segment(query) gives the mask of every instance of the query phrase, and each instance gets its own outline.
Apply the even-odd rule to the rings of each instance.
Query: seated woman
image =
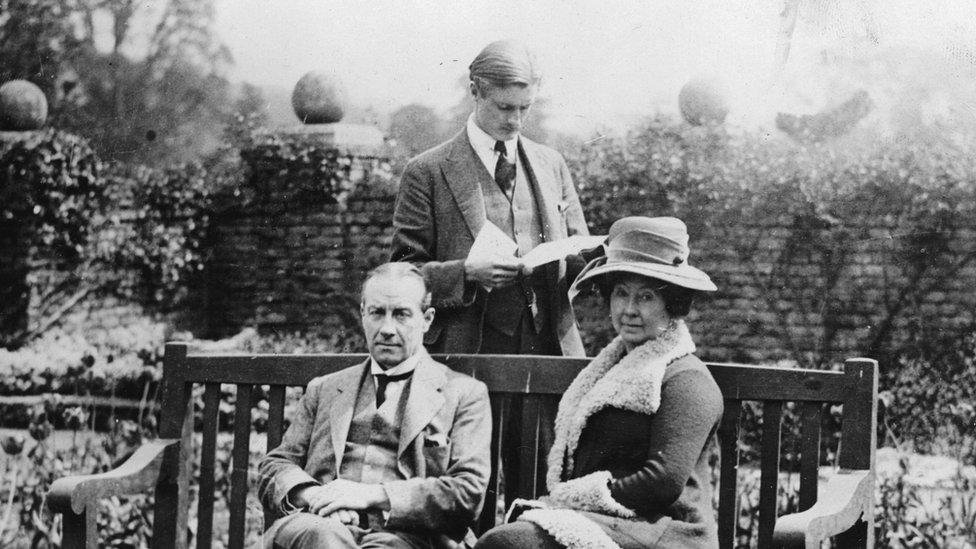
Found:
[[[587,285],[596,284],[609,303],[609,317],[618,336],[578,375],[560,401],[555,427],[555,441],[548,457],[548,496],[530,505],[515,521],[492,529],[481,537],[475,549],[520,548],[585,548],[718,547],[712,499],[710,458],[717,450],[715,434],[723,411],[722,395],[706,367],[694,354],[695,347],[684,321],[696,292],[717,290],[706,274],[688,264],[688,236],[684,223],[673,217],[628,217],[615,222],[609,231],[606,256],[592,261],[576,280],[570,294]]]

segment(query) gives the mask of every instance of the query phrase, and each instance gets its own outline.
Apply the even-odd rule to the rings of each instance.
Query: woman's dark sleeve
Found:
[[[723,404],[721,393],[714,381],[705,371],[689,370],[677,374],[663,385],[660,405],[651,423],[651,438],[647,460],[635,473],[614,480],[611,485],[611,494],[616,501],[643,514],[661,512],[675,502],[681,494],[722,414]]]

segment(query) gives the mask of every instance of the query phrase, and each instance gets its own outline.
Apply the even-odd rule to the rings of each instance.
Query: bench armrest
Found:
[[[869,470],[843,470],[836,473],[828,482],[817,502],[810,509],[798,513],[781,516],[776,520],[773,539],[776,547],[792,547],[821,548],[821,542],[846,531],[864,516],[870,516],[873,510],[874,472]]]
[[[86,511],[87,506],[107,497],[139,494],[153,489],[156,485],[166,447],[180,443],[179,439],[158,439],[143,444],[121,465],[113,470],[98,474],[69,476],[55,480],[50,489],[47,500],[49,508],[56,513],[71,513],[80,514]]]

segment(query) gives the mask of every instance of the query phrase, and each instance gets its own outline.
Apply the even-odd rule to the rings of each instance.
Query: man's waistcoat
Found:
[[[524,168],[520,163],[515,182],[513,198],[511,203],[492,178],[482,178],[482,192],[484,197],[487,219],[498,227],[517,243],[519,256],[523,256],[542,242],[543,232],[536,203]],[[510,336],[514,334],[523,311],[533,301],[533,289],[538,281],[520,279],[517,284],[504,288],[496,289],[488,294],[485,311],[484,321],[496,329]],[[542,326],[545,316],[543,304],[538,303],[534,312],[536,329]]]

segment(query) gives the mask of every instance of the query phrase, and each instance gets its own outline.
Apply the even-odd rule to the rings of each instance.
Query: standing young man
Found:
[[[526,117],[536,97],[540,80],[534,57],[521,43],[503,40],[487,45],[469,66],[470,90],[476,105],[464,129],[452,139],[411,159],[402,176],[395,208],[392,260],[418,264],[427,277],[438,314],[424,340],[431,352],[458,353],[495,353],[582,356],[584,352],[567,292],[569,283],[585,262],[577,256],[544,265],[533,272],[522,272],[517,257],[486,259],[467,256],[482,226],[490,221],[518,244],[518,255],[524,255],[540,243],[588,233],[579,200],[565,162],[558,152],[519,135]]]

